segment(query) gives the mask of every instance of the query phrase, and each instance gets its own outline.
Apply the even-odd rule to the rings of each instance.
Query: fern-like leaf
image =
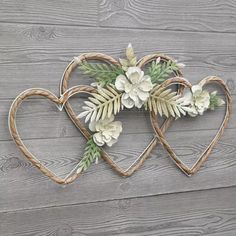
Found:
[[[217,91],[215,91],[211,93],[210,96],[210,103],[209,108],[210,110],[214,110],[219,107],[225,104],[224,100],[217,95]]]
[[[111,117],[112,114],[116,115],[122,108],[121,99],[122,94],[116,91],[113,86],[108,86],[105,88],[100,88],[97,93],[91,93],[92,97],[88,97],[89,101],[85,101],[85,106],[81,107],[85,110],[76,117],[79,118],[85,117],[85,122],[91,121],[91,122],[105,119]]]
[[[180,99],[180,95],[170,89],[161,88],[160,85],[158,85],[154,87],[154,88],[151,92],[150,96],[146,103],[146,109],[148,109],[156,114],[159,113],[161,117],[162,116],[170,117],[171,116],[177,118],[182,116],[180,115],[186,115],[186,112],[188,108],[184,106]]]
[[[101,157],[101,150],[96,144],[93,140],[93,138],[91,138],[87,141],[84,153],[82,158],[79,164],[79,166],[77,170],[77,173],[80,173],[87,170],[94,161]]]
[[[171,74],[179,70],[179,68],[177,64],[174,61],[170,60],[169,61],[161,63],[156,63],[156,61],[152,61],[150,65],[147,70],[146,74],[150,76],[152,81],[152,83],[156,83],[159,84],[166,80]]]
[[[79,64],[79,69],[85,74],[91,77],[95,77],[99,85],[99,86],[103,87],[107,85],[112,84],[114,83],[117,76],[124,73],[123,69],[119,66],[111,64],[101,63],[89,63],[86,61],[84,61]]]

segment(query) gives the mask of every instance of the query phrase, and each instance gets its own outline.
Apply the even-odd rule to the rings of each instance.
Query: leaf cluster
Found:
[[[93,140],[93,138],[91,138],[87,141],[83,156],[79,164],[79,168],[77,169],[77,173],[81,173],[82,171],[86,171],[94,161],[101,157],[101,150],[96,144]]]
[[[210,96],[210,103],[209,108],[210,110],[214,110],[219,107],[225,104],[224,100],[217,95],[217,91],[215,91],[211,93]]]
[[[157,63],[155,62],[157,61],[152,61],[150,65],[147,70],[146,74],[150,76],[152,81],[152,83],[156,83],[159,84],[166,80],[171,74],[179,70],[178,66],[177,65],[174,61],[170,60],[166,61],[168,62],[159,63],[161,62]]]
[[[114,83],[117,76],[121,74],[124,74],[124,72],[120,66],[112,64],[100,63],[89,63],[86,61],[82,61],[79,65],[79,69],[85,74],[91,77],[95,77],[97,81],[99,86],[103,87]]]

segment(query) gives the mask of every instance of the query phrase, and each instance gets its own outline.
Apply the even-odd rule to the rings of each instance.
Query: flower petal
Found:
[[[108,143],[107,141],[107,145],[110,147],[117,142],[117,139],[111,139]]]
[[[116,129],[114,131],[112,135],[112,139],[113,138],[117,139],[122,131],[122,123],[120,121],[116,121],[112,123],[114,124],[112,125],[115,125]]]
[[[125,75],[121,75],[117,76],[115,83],[115,85],[116,89],[120,91],[124,91],[125,89],[125,84],[128,83],[129,83],[129,82],[126,77]]]
[[[193,94],[199,92],[203,91],[202,90],[202,86],[198,84],[193,86],[192,86],[191,90]]]
[[[89,125],[89,129],[93,132],[97,131],[96,130],[95,126],[96,128],[96,122],[94,121],[92,122],[90,122]]]
[[[185,95],[178,100],[181,104],[185,106],[192,105],[194,103],[193,98],[192,92],[188,91],[184,94]]]
[[[129,97],[134,101],[138,99],[137,89],[136,91],[136,89],[132,89],[128,94]]]
[[[103,146],[105,143],[102,138],[102,137],[101,133],[96,133],[93,135],[93,139],[95,143],[99,146]]]
[[[138,67],[129,67],[127,72],[126,73],[127,77],[129,78],[131,74],[136,73],[141,74],[142,70]]]
[[[102,138],[105,143],[109,142],[112,138],[111,136],[112,134],[113,133],[108,130],[104,130],[106,131],[103,131],[102,136]]]
[[[194,117],[198,115],[198,111],[196,110],[195,106],[191,106],[191,108],[190,106],[187,112],[188,112],[188,116],[189,115],[192,117]]]
[[[127,83],[125,83],[124,87],[125,89],[123,90],[127,93],[129,93],[132,89],[133,88],[132,83],[131,85],[128,81]]]
[[[150,91],[153,87],[154,85],[152,84],[150,76],[147,76],[147,75],[143,77],[143,81],[141,83],[140,81],[139,87],[141,90],[149,92],[147,91]]]
[[[135,107],[140,108],[141,108],[144,103],[141,99],[137,98],[139,99],[135,100]]]
[[[144,72],[138,67],[129,67],[127,72],[126,73],[127,76],[132,83],[132,84],[136,84],[139,83],[139,82],[143,76],[144,74]]]
[[[123,94],[121,100],[122,104],[127,108],[129,109],[133,107],[134,105],[134,101],[130,98],[128,94]]]
[[[107,125],[111,123],[111,121],[112,123],[114,119],[114,115],[111,115],[110,117],[103,120],[100,122],[104,125]]]
[[[138,95],[139,99],[143,100],[141,101],[146,101],[149,97],[149,93],[141,90],[139,88]]]

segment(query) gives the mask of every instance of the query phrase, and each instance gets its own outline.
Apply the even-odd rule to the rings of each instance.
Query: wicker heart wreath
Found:
[[[184,78],[180,70],[184,65],[167,56],[160,54],[148,55],[137,61],[132,47],[130,44],[126,50],[126,59],[120,59],[118,61],[111,57],[100,53],[87,53],[74,58],[67,67],[63,75],[60,87],[60,96],[58,97],[49,91],[44,89],[36,88],[29,89],[21,93],[13,102],[9,112],[9,129],[15,143],[25,156],[48,177],[58,183],[63,184],[67,184],[72,182],[96,160],[101,157],[117,172],[124,176],[130,176],[139,168],[159,142],[164,146],[176,164],[182,171],[188,175],[195,173],[207,158],[221,136],[228,122],[231,111],[231,106],[232,100],[228,89],[223,80],[217,77],[209,77],[203,80],[198,84],[193,86]],[[64,178],[59,177],[40,162],[27,148],[24,144],[17,130],[16,121],[16,116],[17,110],[23,101],[32,96],[42,96],[55,103],[59,110],[65,109],[71,120],[87,140],[87,142],[83,156],[75,168]],[[164,134],[173,120],[188,115],[194,117],[198,115],[202,115],[206,110],[213,110],[225,103],[218,95],[216,91],[210,93],[202,87],[211,83],[216,83],[222,87],[225,95],[226,103],[226,111],[224,119],[215,137],[192,168],[188,168],[177,156],[165,138]],[[122,130],[122,123],[119,121],[114,121],[116,114],[120,112],[124,109],[130,109],[134,107],[139,109],[143,107],[149,111],[152,125],[155,132],[155,136],[142,153],[128,169],[124,170],[115,162],[103,148],[104,145],[111,146],[117,142]],[[97,80],[90,86],[76,86],[68,89],[68,83],[71,77],[71,73],[78,67],[85,74]],[[83,110],[80,114],[76,114],[68,100],[70,97],[80,93],[85,93],[89,95],[88,100],[84,102]],[[164,123],[160,127],[157,114],[165,117]],[[89,131],[81,121],[80,118],[85,118],[85,122],[89,122]],[[177,85],[177,91],[173,91],[170,85]],[[184,90],[186,87],[190,90],[186,94]]]
[[[226,103],[226,109],[224,117],[219,129],[210,143],[207,147],[202,153],[198,159],[191,168],[187,167],[178,157],[170,145],[165,138],[164,134],[160,128],[157,121],[157,117],[153,111],[151,114],[151,121],[158,138],[169,154],[175,163],[185,174],[189,176],[197,172],[199,169],[207,159],[211,152],[214,147],[223,134],[224,130],[228,124],[230,115],[232,111],[232,101],[229,90],[223,80],[218,77],[214,76],[209,76],[200,81],[199,86],[203,87],[208,84],[216,83],[217,85],[221,86],[225,95]],[[190,82],[182,78],[177,77],[164,81],[160,87],[165,89],[169,86],[176,84],[185,86],[187,88],[192,89],[193,87]]]
[[[60,184],[67,184],[73,182],[80,174],[79,172],[75,172],[74,169],[63,179],[59,177],[54,173],[42,164],[28,149],[23,142],[17,129],[16,122],[16,114],[18,109],[24,100],[30,97],[35,96],[40,96],[46,98],[50,101],[54,102],[60,111],[62,111],[65,104],[69,98],[76,94],[83,93],[87,93],[89,94],[96,91],[96,89],[92,87],[88,86],[76,86],[68,90],[59,98],[48,90],[39,88],[34,88],[26,90],[19,95],[14,101],[11,106],[9,114],[9,129],[12,137],[16,144],[19,148],[22,153],[26,156],[26,158],[44,174],[54,181]]]
[[[102,62],[108,64],[103,64],[105,70],[110,69],[115,71],[115,68],[121,68],[115,76],[119,76],[119,73],[123,73],[122,62],[124,65],[124,59],[119,61],[120,62],[109,56],[101,53],[84,53],[70,62],[63,74],[60,86],[60,93],[62,94],[68,90],[68,84],[71,77],[72,72],[78,67],[86,74],[97,77],[100,82],[101,86],[104,87],[101,83],[104,82],[98,75],[99,68],[96,68],[96,64],[88,64],[89,61],[94,61]],[[145,56],[136,63],[135,59],[136,59],[132,51],[132,47],[128,47],[126,52],[127,56],[127,65],[133,58],[133,65],[137,66],[138,68],[142,68],[150,62],[154,61],[156,66],[156,59],[163,62],[161,70],[164,74],[159,78],[160,82],[172,73],[176,76],[182,76],[180,69],[176,64],[175,60],[168,56],[161,54],[154,54]],[[157,146],[158,140],[154,137],[140,156],[136,159],[134,163],[125,170],[115,163],[111,157],[103,149],[101,155],[106,162],[113,167],[116,172],[123,176],[131,176],[143,163],[148,157],[151,151]],[[81,122],[77,115],[73,110],[71,105],[68,101],[65,105],[65,109],[67,113],[75,125],[81,132],[88,141],[92,134],[87,130]],[[161,128],[162,132],[166,131],[170,125],[172,118],[166,118]],[[179,92],[183,91],[180,87]],[[113,89],[110,86],[109,89]]]

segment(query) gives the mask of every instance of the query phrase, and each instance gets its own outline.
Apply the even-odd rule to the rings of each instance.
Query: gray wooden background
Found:
[[[236,128],[235,105],[233,105],[233,116],[224,136],[214,150],[209,159],[197,174],[189,178],[177,169],[164,150],[160,146],[155,150],[139,171],[129,178],[123,178],[114,173],[108,165],[101,160],[90,168],[83,176],[72,184],[65,187],[57,185],[44,176],[24,158],[13,143],[8,132],[7,118],[9,107],[14,97],[23,90],[32,87],[44,87],[58,95],[60,78],[66,66],[73,57],[81,53],[94,51],[106,53],[117,58],[122,56],[128,43],[132,43],[138,57],[159,51],[172,56],[187,65],[184,71],[185,77],[194,83],[208,75],[219,75],[228,83],[234,99],[236,91],[236,1],[232,0],[168,0],[164,1],[156,0],[145,1],[141,0],[91,0],[57,0],[26,1],[0,0],[0,236],[16,235],[21,236],[63,236],[122,235],[126,236],[157,235],[206,235],[223,236],[236,235]],[[32,152],[50,169],[63,176],[76,164],[81,156],[85,141],[64,112],[58,112],[54,105],[42,99],[34,98],[25,102],[19,110],[17,122],[20,133]],[[223,116],[223,108],[213,112],[208,112],[202,117],[177,121],[168,131],[167,138],[184,161],[189,164],[193,163],[215,133]],[[124,168],[130,165],[141,152],[153,135],[148,116],[145,112],[136,110],[122,113],[118,118],[123,122],[125,129],[119,142],[109,151],[114,159]],[[78,70],[73,76],[71,84],[88,84],[92,81],[79,75]],[[72,103],[75,109],[81,109],[82,99],[75,98]]]

